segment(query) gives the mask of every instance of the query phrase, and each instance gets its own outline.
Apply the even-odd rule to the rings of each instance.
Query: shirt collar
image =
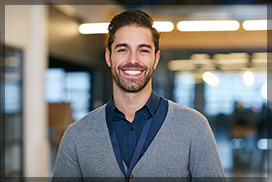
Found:
[[[153,90],[149,99],[145,105],[148,109],[151,115],[154,116],[157,109],[159,105],[160,99],[160,98]]]
[[[147,107],[149,112],[152,116],[154,116],[157,109],[159,105],[160,99],[160,98],[153,90],[151,94],[151,95],[148,100],[146,104],[142,107]],[[113,100],[113,96],[111,96],[111,97],[107,104],[106,109],[107,115],[108,113],[112,121],[113,114],[116,108],[117,111],[118,109],[114,104]]]
[[[112,116],[114,115],[112,114],[115,108],[116,109],[117,109],[113,102],[113,96],[111,96],[106,106],[107,113],[108,111],[111,115]]]

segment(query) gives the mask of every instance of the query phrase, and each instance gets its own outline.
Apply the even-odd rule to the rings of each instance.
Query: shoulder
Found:
[[[168,123],[172,123],[173,126],[180,129],[182,128],[183,133],[184,132],[186,136],[192,136],[188,138],[190,138],[195,141],[199,140],[200,141],[204,140],[206,139],[210,141],[211,137],[213,137],[212,130],[208,121],[206,117],[202,114],[196,110],[179,104],[173,102],[168,100],[169,105],[168,114]]]
[[[170,100],[167,100],[169,105],[168,112],[169,117],[173,120],[179,121],[184,125],[189,125],[193,126],[200,125],[207,125],[208,123],[207,119],[203,114],[196,110],[192,108],[190,108],[186,106],[181,105]]]

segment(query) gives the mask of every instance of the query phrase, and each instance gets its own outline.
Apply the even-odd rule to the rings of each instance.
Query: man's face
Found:
[[[123,27],[117,30],[115,34],[115,38],[111,48],[112,50],[111,54],[107,48],[106,53],[106,60],[109,67],[111,67],[111,70],[114,81],[120,88],[128,92],[137,92],[143,89],[148,83],[151,84],[150,80],[152,76],[153,72],[156,67],[158,63],[159,57],[159,51],[155,54],[155,48],[151,32],[148,28],[134,26],[132,25]]]

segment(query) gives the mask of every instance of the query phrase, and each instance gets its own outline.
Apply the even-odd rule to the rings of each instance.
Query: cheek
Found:
[[[111,66],[112,64],[111,69],[111,71],[115,73],[118,73],[119,71],[118,67],[121,66],[118,62],[114,61],[111,61]]]
[[[117,66],[115,65],[119,65],[124,61],[121,61],[126,59],[122,58],[122,56],[114,55],[112,55],[111,60],[111,64]]]
[[[111,68],[114,68],[116,65],[116,58],[112,56],[111,56],[110,60]]]
[[[156,59],[153,55],[153,57],[149,59],[149,63],[148,64],[150,68],[154,69],[156,66]]]
[[[111,66],[112,64],[111,69],[114,70],[116,69],[116,64],[113,62],[111,62]]]

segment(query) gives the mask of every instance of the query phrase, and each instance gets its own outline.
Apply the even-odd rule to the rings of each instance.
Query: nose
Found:
[[[136,51],[131,51],[131,53],[129,57],[128,62],[132,64],[135,64],[139,62],[138,56]]]

